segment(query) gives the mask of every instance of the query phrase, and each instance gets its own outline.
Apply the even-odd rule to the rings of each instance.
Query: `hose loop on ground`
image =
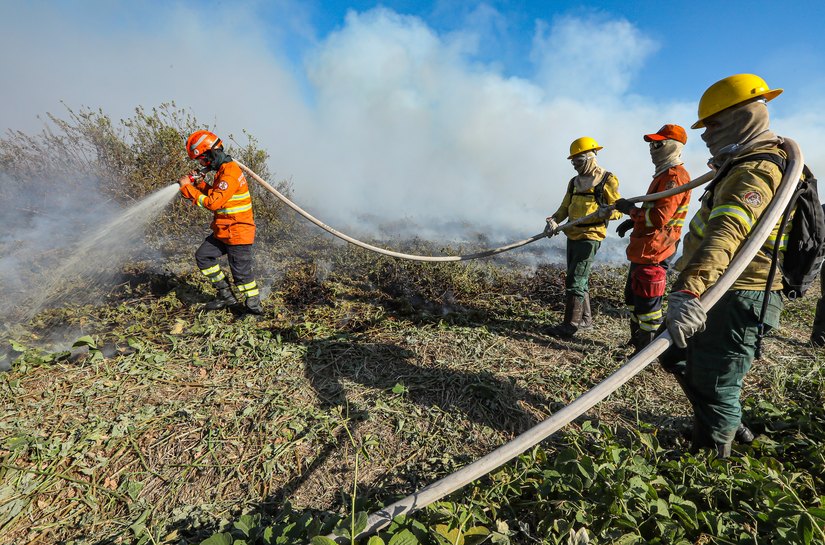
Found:
[[[377,531],[390,523],[393,518],[419,510],[487,474],[534,446],[600,402],[649,365],[653,359],[665,351],[672,341],[666,330],[657,337],[646,347],[603,381],[550,417],[477,461],[370,515],[365,529],[354,538],[360,539]],[[699,299],[707,311],[728,291],[766,241],[790,201],[801,175],[804,162],[801,151],[793,140],[785,139],[782,145],[789,158],[781,183],[772,201],[730,263],[724,274]],[[350,541],[331,535],[327,537],[342,543]]]

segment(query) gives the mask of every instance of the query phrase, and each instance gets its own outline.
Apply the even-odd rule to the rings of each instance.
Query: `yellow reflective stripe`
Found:
[[[686,213],[687,213],[688,209],[689,209],[689,205],[684,205],[679,207],[678,207],[675,213],[675,214]]]
[[[708,222],[718,217],[727,216],[737,219],[742,222],[749,232],[754,222],[754,219],[750,213],[750,212],[743,208],[735,205],[719,205],[721,206],[714,207],[709,217]]]
[[[775,233],[768,238],[762,248],[771,251],[773,251],[775,245],[776,239]],[[787,249],[788,237],[788,233],[785,233],[782,237],[780,243],[780,251],[784,251]]]
[[[691,221],[689,226],[690,230],[695,232],[698,236],[703,237],[704,233],[705,223],[698,213]]]
[[[640,321],[639,326],[642,331],[646,331],[650,332],[655,331],[658,329],[659,323],[653,323],[641,322]]]
[[[259,295],[259,290],[257,289],[253,289],[245,292],[244,292],[247,296],[248,297]]]
[[[198,196],[197,201],[197,205],[201,207],[205,207],[203,203],[206,197],[206,196],[202,194]]]
[[[237,194],[229,199],[229,201],[237,201],[250,198],[250,195],[248,191],[242,194]]]
[[[670,220],[667,224],[667,226],[676,226],[681,227],[683,226],[685,221],[685,217],[681,217],[675,217]]]
[[[236,214],[242,212],[247,211],[252,209],[252,205],[251,202],[247,204],[235,207],[231,207],[217,210],[216,213],[221,214]]]
[[[213,274],[221,270],[219,265],[217,264],[213,266],[205,269],[201,269],[201,271],[204,275],[208,276]]]
[[[242,285],[237,285],[237,288],[242,292],[246,292],[250,290],[255,289],[257,288],[257,284],[255,280],[254,280],[250,282]]]
[[[225,275],[222,270],[218,272],[218,273],[214,275],[209,277],[212,283],[216,283],[225,279]]]
[[[640,322],[645,322],[652,322],[650,321],[661,319],[662,315],[662,311],[661,309],[644,314],[637,315]]]
[[[645,226],[648,227],[653,227],[653,224],[651,220],[649,215],[652,208],[647,208],[645,211]]]

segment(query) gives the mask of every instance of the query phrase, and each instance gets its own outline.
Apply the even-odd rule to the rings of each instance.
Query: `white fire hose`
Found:
[[[248,167],[238,161],[235,161],[242,169],[267,190],[303,217],[329,233],[348,242],[371,251],[388,256],[416,261],[437,262],[447,262],[462,261],[487,257],[514,249],[544,238],[548,236],[543,232],[526,239],[493,249],[465,255],[453,256],[425,256],[401,253],[375,246],[353,238],[327,225],[310,214],[282,194]],[[631,203],[651,201],[683,192],[708,182],[712,179],[713,173],[709,172],[684,185],[661,192],[627,199]],[[596,212],[569,222],[559,227],[556,231],[561,231],[578,224],[596,219]]]
[[[448,495],[494,470],[542,441],[604,399],[650,364],[652,360],[665,351],[672,341],[666,330],[610,376],[549,418],[473,463],[370,515],[365,529],[357,535],[356,539],[372,534],[390,523],[395,517],[416,511]],[[706,310],[710,309],[728,290],[748,265],[770,235],[790,201],[801,175],[804,162],[800,149],[792,139],[785,139],[782,147],[788,153],[789,159],[780,185],[772,201],[746,240],[716,283],[703,294],[700,300]],[[328,537],[341,543],[350,541],[334,535]]]

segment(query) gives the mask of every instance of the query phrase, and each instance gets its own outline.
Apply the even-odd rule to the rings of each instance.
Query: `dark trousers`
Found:
[[[675,364],[672,368],[693,407],[696,424],[702,430],[706,444],[697,446],[714,446],[731,442],[741,421],[740,395],[744,376],[749,370],[755,356],[759,317],[765,295],[764,291],[732,290],[727,292],[707,314],[706,329],[688,339],[687,359]],[[765,332],[778,325],[783,304],[779,292],[771,292],[765,320]]]
[[[198,267],[203,271],[218,264],[219,257],[227,255],[230,269],[234,282],[237,286],[254,281],[252,244],[238,245],[229,245],[210,235],[204,241],[195,253],[195,259]]]

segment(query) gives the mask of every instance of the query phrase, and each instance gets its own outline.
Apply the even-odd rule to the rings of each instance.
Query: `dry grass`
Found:
[[[621,270],[602,270],[592,278],[596,328],[564,342],[538,333],[541,326],[560,320],[563,272],[551,267],[523,273],[490,264],[420,265],[373,258],[353,249],[325,251],[333,266],[262,255],[258,266],[271,286],[266,315],[257,321],[237,318],[228,312],[201,313],[197,305],[208,298],[204,280],[192,274],[150,273],[137,265],[105,305],[45,311],[28,325],[7,328],[7,336],[27,349],[11,372],[0,378],[0,477],[0,532],[8,543],[189,543],[204,538],[238,512],[273,512],[288,501],[299,510],[340,513],[352,486],[356,451],[366,454],[359,467],[359,501],[374,504],[404,495],[486,453],[545,418],[608,375],[621,364],[627,325],[618,296],[624,281]],[[624,429],[641,422],[662,426],[660,440],[677,446],[688,408],[676,386],[662,370],[651,367],[587,415]],[[811,302],[806,299],[787,312],[791,325],[766,343],[766,355],[749,376],[746,392],[757,397],[770,388],[793,361],[820,357],[803,343]],[[46,338],[64,333],[72,339],[91,334],[96,346],[67,353],[43,349]]]

